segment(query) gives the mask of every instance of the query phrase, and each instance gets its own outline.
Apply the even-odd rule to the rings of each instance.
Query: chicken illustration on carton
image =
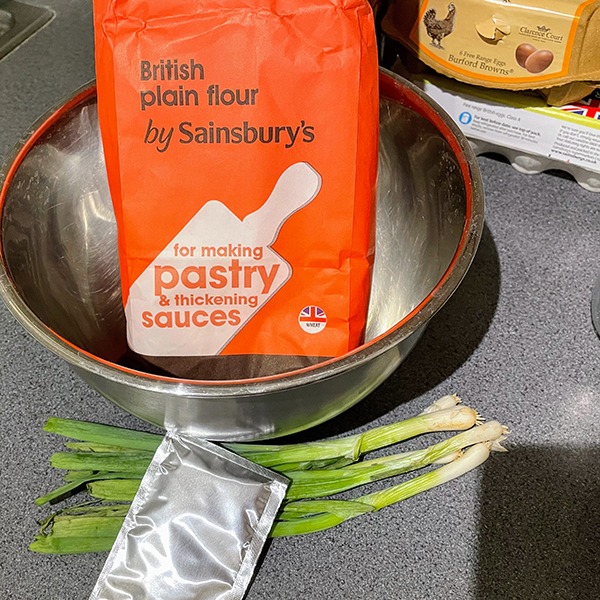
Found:
[[[423,23],[428,36],[431,40],[431,45],[443,51],[442,40],[454,31],[456,12],[455,4],[451,3],[448,6],[448,11],[445,19],[438,19],[436,8],[431,8],[426,11],[423,17]]]

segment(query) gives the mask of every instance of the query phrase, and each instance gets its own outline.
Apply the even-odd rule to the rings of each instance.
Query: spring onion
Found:
[[[468,472],[481,464],[488,458],[492,448],[492,443],[477,443],[468,449],[456,460],[444,466],[384,490],[360,497],[355,500],[345,501],[311,501],[291,502],[285,506],[271,533],[272,537],[289,536],[316,532],[336,526],[348,519],[370,512],[374,512],[440,485]]]
[[[459,406],[460,399],[455,395],[442,397],[416,417],[342,438],[302,444],[223,444],[229,449],[255,462],[280,472],[291,480],[286,499],[271,533],[273,537],[305,534],[335,526],[348,519],[376,511],[451,480],[476,467],[487,459],[491,451],[504,450],[501,444],[507,433],[507,429],[495,420],[484,424],[478,413],[469,407]],[[30,548],[37,552],[64,554],[109,550],[155,451],[162,439],[161,435],[66,419],[50,418],[43,429],[68,438],[65,451],[55,453],[50,460],[54,467],[65,470],[65,484],[36,500],[37,505],[52,504],[83,491],[96,500],[61,510],[46,519]],[[411,438],[436,431],[461,431],[426,448],[363,460],[364,455],[399,443]],[[408,473],[432,465],[438,467],[384,489],[352,499],[338,499],[334,495],[374,482]]]

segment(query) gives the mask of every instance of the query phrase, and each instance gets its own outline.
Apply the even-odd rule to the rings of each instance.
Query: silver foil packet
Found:
[[[170,432],[166,435],[143,479],[115,543],[89,600],[239,600],[244,596],[288,485],[287,479],[212,443]]]

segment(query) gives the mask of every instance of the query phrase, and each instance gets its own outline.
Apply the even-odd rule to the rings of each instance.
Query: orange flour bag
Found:
[[[109,182],[118,224],[122,286],[130,348],[164,372],[176,376],[202,379],[251,377],[291,370],[346,353],[361,343],[366,318],[372,260],[378,129],[378,68],[372,11],[367,0],[171,0],[162,3],[143,0],[94,0],[98,109]]]

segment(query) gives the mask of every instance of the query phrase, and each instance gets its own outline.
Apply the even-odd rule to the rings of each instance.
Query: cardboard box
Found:
[[[486,87],[517,90],[544,89],[548,104],[561,104],[579,99],[590,93],[600,78],[600,0],[530,0],[514,3],[495,0],[455,0],[449,3],[445,0],[393,0],[382,22],[382,27],[385,34],[406,46],[421,60],[436,71],[464,82]]]

